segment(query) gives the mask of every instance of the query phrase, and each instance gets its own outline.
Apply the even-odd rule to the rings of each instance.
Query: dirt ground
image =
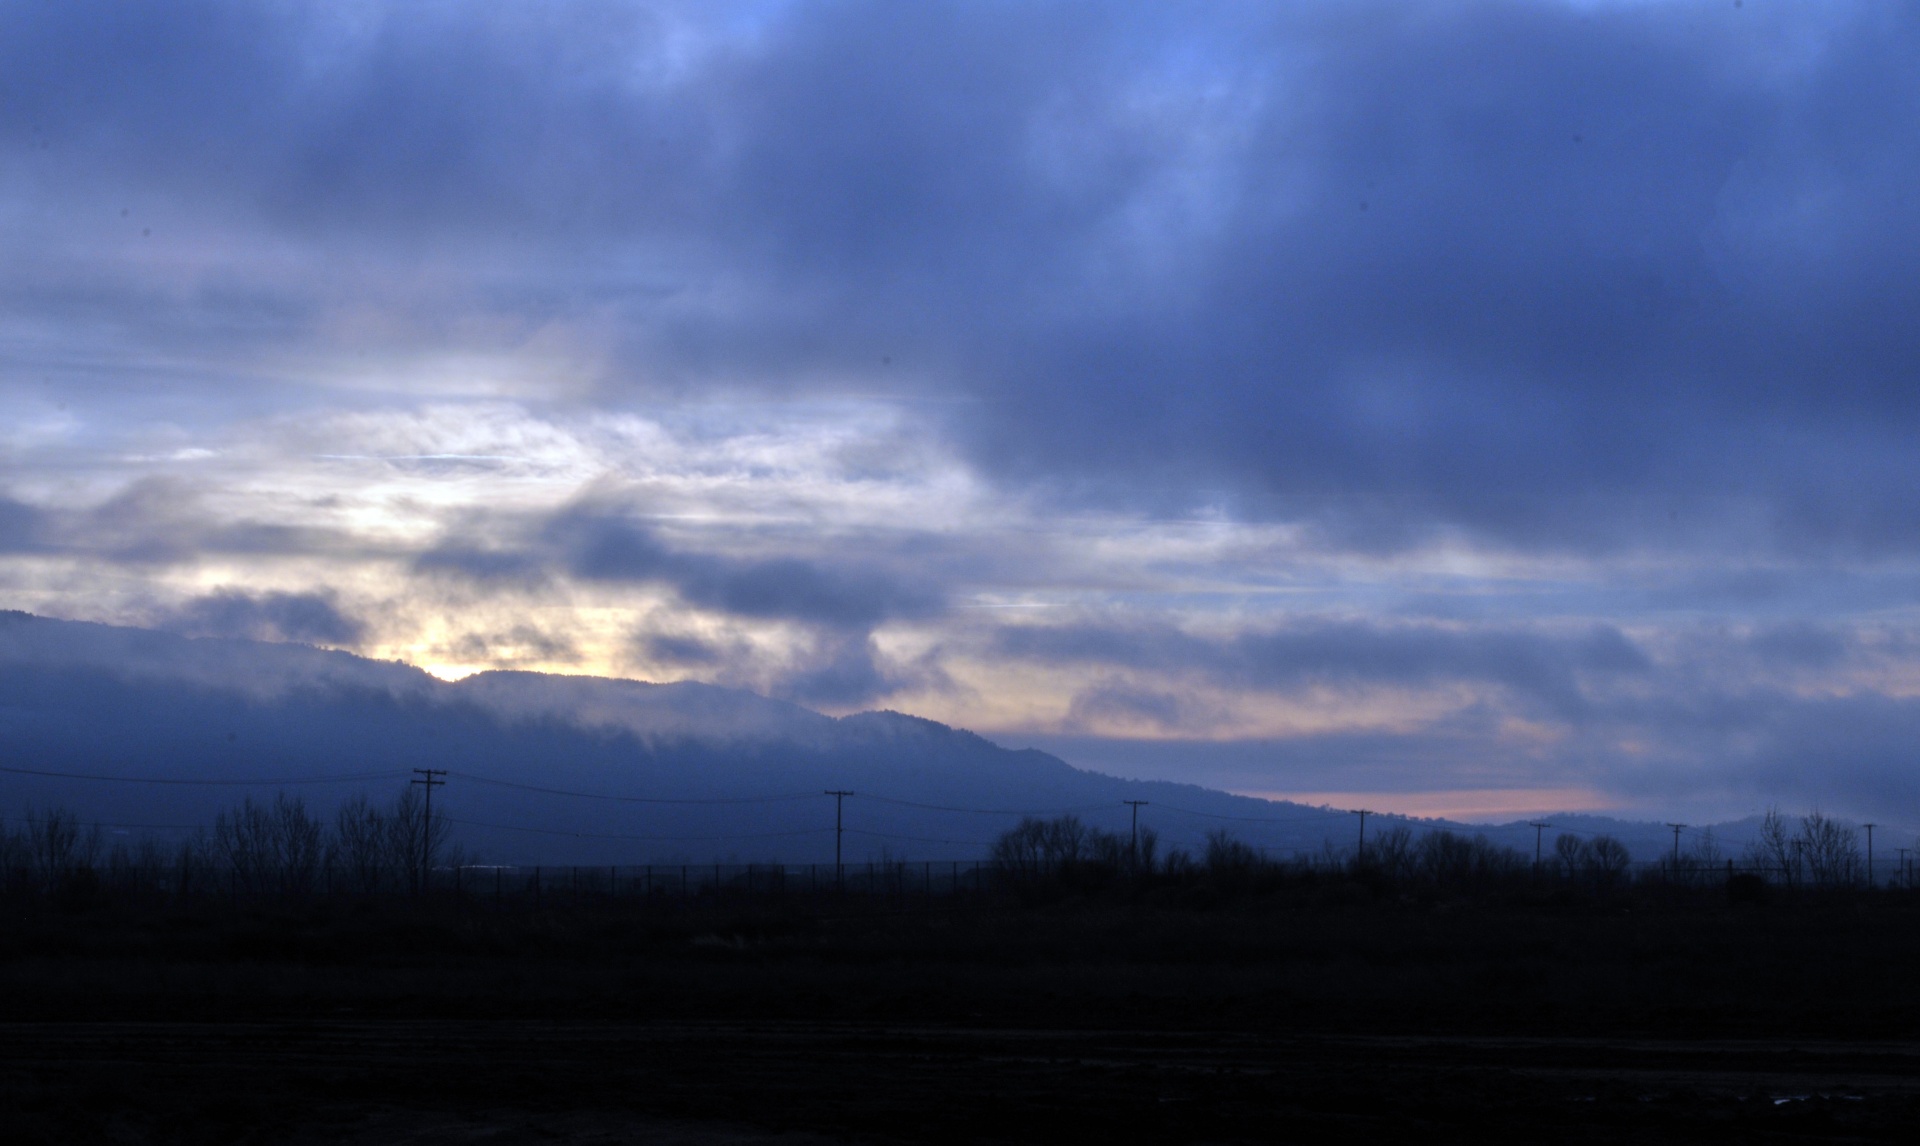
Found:
[[[810,1023],[627,1023],[381,1020],[274,1023],[28,1023],[0,1026],[0,1090],[16,1142],[611,1143],[1026,1142],[1087,1138],[1189,1142],[1320,1140],[1440,1131],[1580,1141],[1909,1141],[1920,1109],[1920,1042],[1738,1041],[1293,1036],[1237,1032],[1069,1031]]]
[[[1913,1142],[1920,1107],[1920,900],[1879,898],[1748,907],[1687,903],[1298,905],[1257,901],[1204,909],[1104,902],[946,911],[804,913],[749,906],[655,913],[626,910],[477,911],[470,905],[318,905],[274,909],[0,912],[0,1132],[12,1143],[914,1143],[1367,1141],[1415,1136],[1568,1142]]]

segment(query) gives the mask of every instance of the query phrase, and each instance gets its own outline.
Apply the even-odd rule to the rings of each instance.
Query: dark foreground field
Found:
[[[1236,904],[1203,908],[1114,904],[956,905],[944,910],[709,908],[653,913],[592,909],[491,913],[468,906],[334,903],[290,909],[19,911],[0,934],[0,1100],[12,1142],[711,1142],[1361,1139],[1447,1131],[1562,1141],[1910,1141],[1920,1111],[1920,915],[1906,899],[1884,895],[1730,908],[1705,904],[1560,905]]]

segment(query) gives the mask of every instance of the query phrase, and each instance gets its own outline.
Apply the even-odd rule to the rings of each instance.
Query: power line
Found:
[[[475,821],[443,816],[443,821],[464,826],[578,838],[627,840],[649,842],[704,842],[780,838],[819,834],[829,829],[815,828],[765,833],[683,836],[642,835],[577,831]]]
[[[879,838],[921,843],[944,844],[979,847],[992,847],[992,841],[942,839],[912,836],[852,828],[847,828],[843,830],[850,834]]]
[[[206,824],[187,825],[98,821],[80,821],[80,826],[94,828],[133,829],[194,832],[206,830]],[[33,821],[26,817],[0,817],[0,826],[10,823],[21,824],[29,824]]]
[[[863,793],[860,799],[925,810],[932,810],[971,814],[1035,816],[1076,814],[1110,809],[1114,805],[1107,803],[1060,809],[991,809],[929,804]]]
[[[714,798],[702,799],[641,797],[548,788],[450,770],[449,775],[477,783],[544,794],[630,803],[668,805],[713,805],[754,804],[793,801],[814,798],[814,794],[809,792],[783,794],[762,797]]]
[[[196,786],[277,786],[337,783],[404,777],[407,773],[399,770],[316,777],[297,777],[242,779],[220,778],[186,778],[81,774],[0,766],[0,772],[22,775],[91,781]]]

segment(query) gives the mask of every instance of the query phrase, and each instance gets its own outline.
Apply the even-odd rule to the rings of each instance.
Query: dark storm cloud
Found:
[[[1875,554],[1911,552],[1920,537],[1920,469],[1906,429],[1918,413],[1920,223],[1904,198],[1920,173],[1905,127],[1920,110],[1920,15],[1892,4],[1568,5],[1513,2],[1185,8],[949,4],[693,7],[601,4],[336,10],[333,6],[8,4],[1,15],[8,182],[111,197],[136,185],[204,228],[233,213],[233,241],[288,243],[324,267],[291,286],[236,263],[186,307],[256,306],[299,326],[361,289],[381,289],[425,338],[474,309],[522,321],[615,314],[619,353],[605,386],[845,385],[972,398],[950,412],[951,427],[1000,479],[1137,505],[1227,498],[1242,513],[1317,521],[1328,544],[1390,550],[1455,526],[1518,548],[1781,547]]]
[[[343,612],[331,594],[274,592],[251,594],[235,590],[224,590],[186,602],[162,619],[158,627],[195,637],[219,637],[312,644],[354,646],[365,633],[365,624]]]
[[[1445,9],[1367,9],[1324,24],[1303,77],[1268,88],[1276,110],[1219,176],[1236,206],[1189,285],[1199,306],[1162,316],[1146,309],[1055,326],[1026,346],[1027,364],[1004,370],[976,430],[984,449],[1038,473],[1147,471],[1234,484],[1251,511],[1305,513],[1341,544],[1393,548],[1440,524],[1461,524],[1523,547],[1610,549],[1702,539],[1699,512],[1727,493],[1765,506],[1752,541],[1908,551],[1920,518],[1907,435],[1920,393],[1908,383],[1920,344],[1906,319],[1917,281],[1886,256],[1916,248],[1913,214],[1892,205],[1916,160],[1899,135],[1920,90],[1897,60],[1915,45],[1915,20],[1888,9],[1822,9],[1824,50],[1789,62],[1778,45],[1755,44],[1740,15],[1652,5],[1582,17],[1551,5],[1452,5]]]

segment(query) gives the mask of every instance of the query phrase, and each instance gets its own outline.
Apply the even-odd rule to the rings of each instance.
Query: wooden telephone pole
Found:
[[[1135,874],[1138,874],[1139,862],[1138,819],[1138,808],[1149,803],[1145,800],[1123,800],[1122,802],[1130,806],[1132,818],[1131,839],[1131,865]]]
[[[825,794],[836,797],[835,852],[836,888],[844,892],[844,870],[842,855],[843,818],[842,814],[844,798],[854,794],[851,790],[826,790]]]
[[[420,889],[424,893],[430,878],[433,835],[433,823],[431,809],[432,793],[435,787],[445,785],[446,781],[435,778],[448,775],[445,769],[418,768],[411,770],[422,778],[410,780],[410,784],[424,786],[425,798],[423,817]]]

